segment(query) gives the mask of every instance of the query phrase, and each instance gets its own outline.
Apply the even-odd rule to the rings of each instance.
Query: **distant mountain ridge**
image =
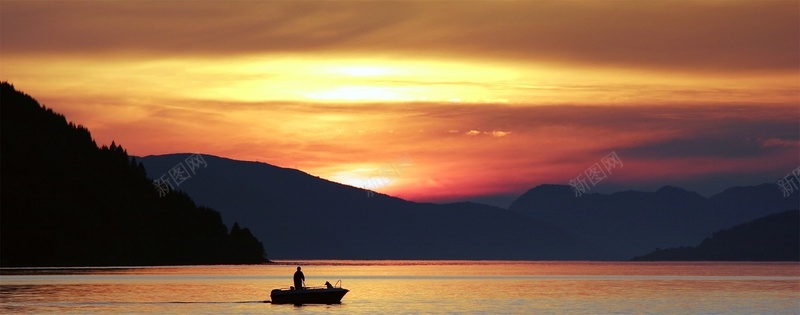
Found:
[[[717,230],[746,222],[762,216],[797,208],[800,203],[800,192],[785,198],[775,184],[763,184],[755,186],[730,188],[709,198],[677,187],[666,186],[655,192],[624,191],[611,194],[590,193],[576,197],[569,185],[543,185],[535,187],[518,198],[509,209],[575,233],[579,232],[593,245],[612,259],[622,260],[649,252],[656,248],[687,246],[698,242]]]
[[[438,204],[415,203],[380,194],[367,198],[364,190],[332,182],[292,169],[281,168],[264,163],[239,161],[204,154],[209,167],[180,186],[199,203],[219,209],[225,222],[248,222],[256,236],[263,240],[274,258],[413,259],[544,259],[627,260],[655,249],[695,244],[717,230],[745,222],[766,214],[792,209],[800,194],[784,198],[774,184],[729,189],[710,198],[676,187],[666,186],[655,192],[624,191],[612,194],[585,194],[577,199],[568,185],[541,185],[520,196],[508,210],[485,205],[468,203]],[[171,168],[188,154],[140,157],[151,177],[156,177]]]
[[[773,214],[727,229],[715,232],[696,246],[664,249],[658,249],[646,255],[635,257],[631,260],[640,261],[800,261],[800,210],[791,210],[781,213]]]
[[[240,161],[203,154],[209,166],[179,186],[201,204],[219,209],[225,222],[246,222],[256,236],[263,241],[274,259],[508,259],[579,259],[594,251],[575,236],[526,216],[504,209],[472,203],[436,204],[411,202],[377,193],[368,199],[365,190],[332,182],[292,169],[282,168],[263,163]],[[140,157],[151,177],[158,177],[190,154],[170,154],[170,155]]]

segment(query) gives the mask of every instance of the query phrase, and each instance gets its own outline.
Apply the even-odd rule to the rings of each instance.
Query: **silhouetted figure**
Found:
[[[304,276],[303,272],[301,271],[301,267],[297,266],[297,270],[294,274],[294,285],[296,290],[302,290],[303,288],[303,283],[305,279]]]
[[[326,288],[329,289],[335,288],[332,286],[334,285],[329,284],[331,283],[327,281],[325,283]]]

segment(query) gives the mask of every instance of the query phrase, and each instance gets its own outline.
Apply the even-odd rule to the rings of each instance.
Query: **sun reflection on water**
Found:
[[[276,312],[316,313],[321,311],[346,314],[400,313],[620,313],[790,313],[797,310],[800,293],[800,269],[796,263],[629,263],[607,262],[395,261],[285,261],[270,265],[248,266],[198,266],[80,269],[3,269],[0,278],[0,312],[27,313],[225,313],[234,314]],[[340,305],[291,306],[265,304],[271,289],[289,286],[296,265],[303,266],[307,285],[314,286],[341,279],[344,287],[351,290]]]

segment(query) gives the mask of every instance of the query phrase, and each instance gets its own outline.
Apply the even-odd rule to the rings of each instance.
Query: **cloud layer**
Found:
[[[630,107],[599,105],[571,106],[560,105],[526,106],[493,104],[413,103],[354,105],[349,104],[277,103],[173,103],[174,109],[152,106],[140,107],[128,121],[110,123],[90,109],[70,112],[69,117],[90,127],[102,144],[113,140],[124,144],[132,153],[141,155],[177,152],[201,152],[300,168],[313,174],[356,186],[397,155],[408,153],[415,164],[380,191],[418,200],[455,200],[484,195],[519,193],[541,183],[566,183],[611,151],[616,152],[625,163],[625,167],[604,182],[612,187],[648,187],[678,183],[690,183],[687,187],[709,195],[730,186],[772,181],[800,164],[798,122],[800,111],[797,107],[753,104],[737,105],[696,104],[679,106],[645,105]],[[731,174],[743,174],[738,181],[730,181]]]
[[[306,53],[322,51],[343,54],[368,53],[404,57],[456,55],[476,59],[515,59],[598,67],[666,68],[684,71],[796,71],[799,64],[796,52],[800,50],[800,5],[796,1],[738,2],[699,1],[663,2],[581,2],[565,1],[495,2],[481,1],[459,2],[389,2],[287,1],[221,3],[209,1],[123,2],[72,1],[3,1],[2,5],[2,54],[132,54],[186,56],[205,55],[220,56],[291,52]]]
[[[730,186],[773,181],[800,165],[800,3],[793,1],[659,1],[649,2],[497,1],[437,2],[244,1],[232,2],[192,1],[0,1],[0,77],[89,128],[100,143],[118,142],[135,155],[200,152],[291,167],[344,183],[357,185],[395,157],[407,153],[415,164],[379,191],[421,201],[486,200],[511,197],[541,183],[567,183],[613,150],[626,165],[596,189],[653,189],[675,183],[708,195]]]

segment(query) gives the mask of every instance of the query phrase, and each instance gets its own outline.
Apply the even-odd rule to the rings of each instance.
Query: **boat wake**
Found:
[[[263,300],[259,300],[261,301],[229,301],[231,302],[223,301],[181,301],[159,302],[151,302],[151,304],[232,304],[236,303],[240,304],[249,303],[270,303],[269,299],[265,301]]]
[[[257,301],[134,301],[124,301],[102,302],[85,302],[63,303],[59,303],[62,304],[87,305],[104,305],[125,304],[134,305],[132,304],[145,305],[174,304],[236,304],[259,303],[270,303],[270,300],[259,300]]]

